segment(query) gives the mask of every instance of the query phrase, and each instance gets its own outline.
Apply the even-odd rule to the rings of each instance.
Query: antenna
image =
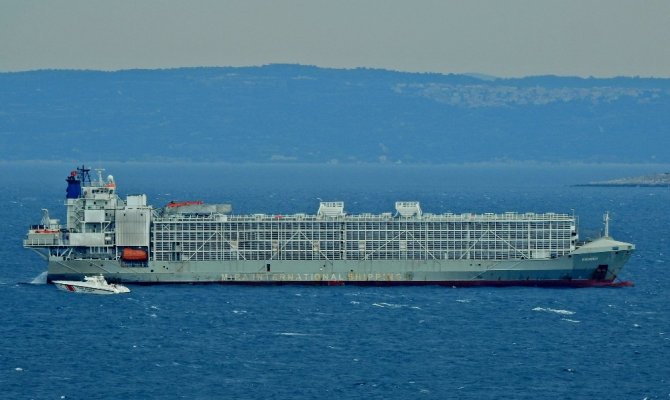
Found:
[[[86,182],[88,182],[89,186],[91,185],[90,172],[90,168],[86,168],[83,164],[82,167],[77,169],[81,177],[81,180],[82,186],[86,186]]]
[[[97,168],[95,169],[98,175],[98,179],[100,187],[101,186],[103,186],[104,182],[103,183],[102,172],[103,172],[106,170],[102,168]]]
[[[604,215],[604,235],[605,237],[609,237],[609,223],[610,221],[609,212],[606,212]]]

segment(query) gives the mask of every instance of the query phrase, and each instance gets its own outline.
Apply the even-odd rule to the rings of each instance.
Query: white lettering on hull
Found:
[[[242,273],[229,274],[225,273],[221,275],[221,281],[235,281],[258,282],[315,282],[326,281],[326,282],[335,281],[402,281],[402,274],[396,273],[371,273],[365,274],[349,273],[345,276],[339,273],[334,273],[330,274],[326,273]]]

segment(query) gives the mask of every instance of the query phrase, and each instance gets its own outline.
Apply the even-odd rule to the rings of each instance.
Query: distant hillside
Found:
[[[666,172],[667,173],[660,173],[649,175],[630,177],[616,179],[604,181],[598,181],[582,184],[577,184],[573,186],[590,186],[613,187],[666,187],[670,187],[670,173]]]
[[[518,79],[479,79],[475,76],[405,73],[366,69],[345,70],[289,65],[242,68],[188,68],[165,70],[132,70],[113,72],[50,70],[0,74],[0,160],[46,159],[79,160],[202,160],[240,162],[369,162],[448,163],[515,160],[655,163],[670,163],[670,79],[585,79],[547,76]]]

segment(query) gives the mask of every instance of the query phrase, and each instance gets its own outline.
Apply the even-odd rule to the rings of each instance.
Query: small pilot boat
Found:
[[[64,291],[81,293],[100,294],[112,294],[129,293],[130,291],[128,288],[122,285],[114,284],[109,284],[102,275],[96,275],[92,276],[85,276],[83,281],[67,281],[59,280],[53,281],[57,288]]]

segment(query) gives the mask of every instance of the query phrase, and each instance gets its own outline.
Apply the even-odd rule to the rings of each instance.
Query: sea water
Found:
[[[236,213],[315,213],[319,199],[343,201],[348,212],[392,212],[395,200],[419,200],[425,212],[561,212],[578,214],[581,237],[600,235],[603,212],[610,211],[611,232],[616,239],[635,243],[638,249],[624,269],[621,278],[635,282],[635,287],[612,289],[393,287],[352,287],[179,285],[131,286],[131,294],[114,296],[79,295],[62,292],[44,283],[45,262],[20,244],[29,225],[39,223],[42,208],[49,208],[52,217],[64,219],[65,177],[74,166],[57,164],[4,164],[0,166],[0,342],[0,392],[3,398],[23,399],[162,398],[220,398],[277,399],[348,398],[406,399],[410,398],[517,399],[557,398],[670,399],[670,309],[668,255],[670,190],[661,188],[609,188],[573,187],[569,184],[656,171],[624,167],[486,166],[417,167],[401,166],[305,166],[113,164],[103,174],[114,174],[121,195],[147,192],[153,205],[162,205],[173,199],[232,203]]]

